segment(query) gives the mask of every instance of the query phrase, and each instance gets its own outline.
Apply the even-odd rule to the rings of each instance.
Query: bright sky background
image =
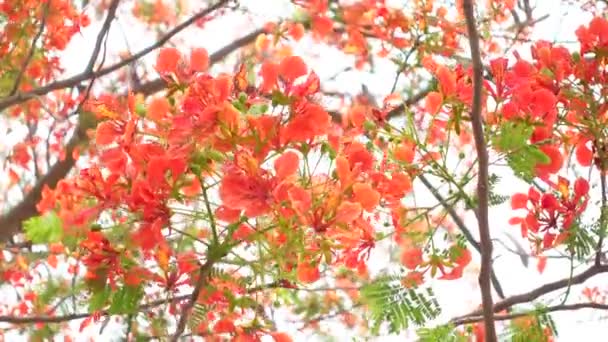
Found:
[[[243,15],[229,15],[207,24],[204,30],[193,30],[177,36],[187,44],[178,46],[185,51],[191,46],[203,46],[211,53],[232,40],[258,28],[268,18],[275,18],[290,12],[291,5],[286,0],[242,0],[242,6],[250,9],[261,18],[251,21],[243,20]],[[495,258],[494,267],[507,296],[527,291],[549,281],[566,277],[570,271],[568,260],[549,259],[545,272],[540,276],[536,270],[536,260],[531,260],[528,270],[521,263],[519,257],[508,252],[499,244],[495,243]],[[532,38],[561,41],[577,41],[573,31],[581,24],[585,24],[591,19],[591,15],[564,4],[557,0],[537,0],[536,18],[549,13],[549,18],[536,25]],[[444,313],[439,321],[468,312],[480,304],[480,294],[477,288],[478,256],[474,254],[474,262],[465,270],[466,280],[437,282],[435,289]],[[598,320],[602,312],[579,311],[553,314],[560,334],[557,341],[574,341],[581,339],[588,341],[602,341],[601,336],[608,336],[608,324]],[[332,86],[346,92],[357,93],[363,81],[374,95],[387,96],[396,70],[390,63],[380,63],[378,72],[373,75],[352,72],[338,79]],[[112,27],[109,42],[111,52],[126,50],[125,37],[131,50],[136,51],[151,44],[156,38],[141,30],[141,26],[127,22],[131,14],[125,12]],[[83,31],[81,36],[76,36],[65,52],[64,64],[68,74],[79,74],[85,67],[100,25],[96,22]],[[314,45],[314,53],[320,57],[309,64],[323,81],[342,69],[351,62],[338,53]],[[512,245],[504,236],[506,232],[519,239],[519,229],[508,225],[512,212],[507,205],[491,208],[491,222],[492,236]],[[497,193],[508,194],[518,191],[527,191],[527,186],[512,177],[504,177]],[[388,259],[385,252],[373,253],[370,264],[377,272],[387,264]],[[412,335],[399,337],[383,337],[377,341],[413,341]],[[424,200],[436,203],[422,185],[416,193]],[[470,212],[466,217],[466,222],[476,235],[476,221]],[[311,46],[304,43],[297,52],[307,55],[311,54]],[[112,329],[107,329],[103,340],[110,339],[114,335]],[[315,341],[308,336],[295,336],[297,341]],[[570,295],[570,300],[576,300],[579,294],[575,288]],[[523,58],[529,57],[529,50],[519,48]],[[597,277],[593,283],[605,283],[607,277]],[[153,61],[156,55],[152,53],[146,58],[147,63]],[[559,291],[543,298],[559,298]],[[131,6],[123,6],[124,11],[131,11]],[[94,337],[97,329],[87,332]],[[126,32],[123,37],[120,27]],[[568,46],[576,48],[575,43]],[[285,326],[288,330],[294,327]]]

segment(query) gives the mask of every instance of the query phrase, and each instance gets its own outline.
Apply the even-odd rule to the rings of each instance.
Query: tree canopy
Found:
[[[608,215],[608,68],[608,1],[556,0],[562,10],[582,13],[571,42],[536,36],[534,28],[562,12],[539,13],[542,1],[520,0],[352,0],[277,0],[255,1],[211,0],[1,0],[0,5],[0,189],[0,332],[5,339],[51,340],[110,339],[129,341],[291,341],[323,338],[366,340],[375,336],[397,336],[414,341],[555,341],[562,326],[554,314],[608,310],[601,275],[608,272],[604,240]],[[506,277],[526,286],[514,289],[504,285]],[[545,272],[553,264],[555,277]]]

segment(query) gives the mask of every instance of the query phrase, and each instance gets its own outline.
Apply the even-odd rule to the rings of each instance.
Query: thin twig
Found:
[[[182,309],[182,313],[177,324],[176,330],[171,339],[171,341],[176,342],[184,332],[191,311],[199,297],[201,291],[206,282],[214,264],[229,253],[220,242],[217,233],[217,229],[213,214],[214,214],[208,198],[206,185],[202,183],[204,187],[203,192],[205,207],[210,219],[210,224],[213,234],[213,245],[207,249],[207,261],[200,266],[198,278],[191,296],[188,301]],[[215,248],[220,249],[220,253],[215,252]]]
[[[457,213],[453,207],[443,197],[424,175],[421,174],[417,176],[425,186],[444,208],[448,213],[456,225],[463,234],[467,241],[481,254],[482,249],[480,244],[476,240],[464,222]],[[491,279],[493,286],[500,298],[505,298],[504,292],[500,283],[493,269],[491,271]]]
[[[34,89],[24,93],[20,93],[6,97],[0,101],[0,111],[5,109],[11,106],[39,96],[45,95],[55,90],[67,88],[74,86],[94,77],[97,78],[111,73],[143,57],[163,45],[174,36],[208,14],[220,8],[230,0],[222,0],[191,17],[182,23],[176,26],[155,43],[133,55],[117,63],[102,69],[96,72],[91,70],[85,70],[84,72],[69,78],[51,83],[45,86]]]
[[[481,115],[482,107],[482,96],[483,66],[480,55],[479,40],[474,12],[473,0],[464,0],[463,5],[470,45],[473,68],[473,101],[471,113],[471,121],[478,158],[478,184],[477,188],[478,202],[478,220],[481,251],[481,267],[479,277],[479,283],[481,291],[483,314],[485,326],[485,341],[490,342],[498,341],[493,318],[493,303],[491,287],[492,253],[492,242],[489,228],[488,209],[488,152],[484,137],[483,120]]]
[[[0,316],[0,322],[22,325],[26,324],[45,323],[58,323],[76,320],[86,318],[97,314],[101,317],[113,315],[108,311],[103,311],[99,312],[93,312],[79,313],[57,316],[42,315],[36,316]],[[177,302],[188,298],[192,295],[188,294],[150,302],[139,306],[137,310],[139,312],[149,310],[165,304]]]
[[[12,89],[8,95],[15,95],[19,88],[23,77],[28,66],[32,60],[35,53],[36,47],[37,42],[41,37],[43,33],[46,26],[46,21],[48,17],[49,9],[52,0],[49,0],[44,6],[42,17],[39,30],[33,38],[31,44],[28,54],[23,62],[23,63],[16,78]]]
[[[108,34],[111,26],[112,21],[115,19],[118,6],[120,0],[113,0],[108,9],[108,13],[104,22],[98,34],[94,47],[93,51],[86,68],[84,73],[88,74],[92,72],[94,68],[95,63],[98,57],[107,34]]]

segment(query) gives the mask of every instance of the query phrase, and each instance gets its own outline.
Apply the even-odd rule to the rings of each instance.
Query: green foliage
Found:
[[[115,292],[107,286],[100,290],[93,293],[93,294],[89,300],[89,311],[95,311],[102,310],[109,303],[110,306],[108,310],[112,314],[130,314],[137,313],[142,297],[143,299],[144,292],[143,288],[139,286],[128,286],[124,285]]]
[[[130,314],[137,313],[141,299],[143,298],[144,292],[142,287],[138,286],[137,287],[131,286],[124,286],[114,293],[112,297],[112,302],[110,306],[109,312],[112,314]]]
[[[509,197],[511,196],[497,194],[495,191],[495,187],[500,181],[500,177],[495,174],[491,174],[488,180],[489,182],[489,205],[492,206],[496,206],[500,205],[504,203],[511,198]]]
[[[36,244],[43,244],[57,242],[61,240],[63,234],[62,223],[59,217],[53,212],[49,212],[41,216],[33,217],[24,222],[23,226],[27,238]]]
[[[532,319],[526,321],[518,320],[512,320],[510,326],[505,331],[503,337],[513,342],[542,342],[547,341],[547,336],[545,331],[548,331],[557,338],[558,334],[555,323],[551,316],[548,313],[544,312],[542,308],[538,308],[537,314],[530,317]]]
[[[207,320],[208,319],[207,315],[210,309],[208,306],[195,303],[194,307],[192,309],[188,322],[188,326],[193,330],[197,330],[197,328],[202,322]]]
[[[581,225],[575,222],[569,230],[570,234],[565,242],[568,247],[568,250],[572,253],[574,258],[579,261],[583,261],[587,259],[589,255],[595,253],[596,239],[591,234],[599,229],[600,224],[597,222],[590,225]]]
[[[489,186],[488,192],[488,196],[489,206],[497,206],[502,204],[509,200],[510,196],[506,195],[502,195],[495,192],[495,187],[500,181],[500,177],[495,174],[491,174],[488,180]],[[476,193],[470,196],[471,200],[467,204],[467,208],[470,209],[477,208],[478,206],[477,201],[477,197]]]
[[[392,276],[384,276],[365,286],[361,290],[361,294],[362,302],[368,306],[370,317],[372,324],[372,333],[379,334],[382,323],[388,323],[388,328],[390,333],[397,333],[407,328],[412,324],[419,326],[436,317],[440,314],[441,310],[437,301],[431,288],[424,290],[408,288],[403,287],[400,283],[400,278]]]
[[[438,341],[445,342],[465,342],[468,340],[464,336],[457,334],[453,325],[449,324],[447,325],[443,325],[432,328],[423,328],[416,330],[419,338],[419,342],[434,342]]]
[[[110,297],[111,293],[111,289],[107,286],[102,289],[94,292],[89,300],[89,311],[93,312],[96,311],[101,310],[105,305]]]
[[[529,181],[534,177],[534,169],[536,165],[549,162],[549,158],[536,146],[528,143],[535,127],[525,123],[508,122],[502,124],[496,133],[491,138],[492,145],[505,154],[507,162],[514,172],[516,176],[524,180]]]

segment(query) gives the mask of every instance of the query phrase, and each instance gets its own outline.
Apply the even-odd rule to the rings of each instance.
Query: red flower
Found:
[[[586,141],[582,141],[577,144],[575,148],[575,152],[576,158],[580,165],[586,167],[591,165],[593,161],[593,152],[587,145]]]
[[[275,160],[274,165],[276,176],[280,179],[286,178],[296,173],[299,167],[299,156],[295,152],[291,151],[286,151],[288,152],[283,153],[280,157]]]
[[[523,237],[529,236],[530,232],[542,234],[544,248],[549,248],[556,242],[560,242],[557,234],[567,232],[572,226],[576,218],[580,216],[587,206],[589,186],[587,181],[581,178],[576,180],[573,187],[574,191],[570,192],[569,181],[559,176],[557,184],[550,184],[553,191],[542,194],[538,193],[535,189],[530,188],[528,195],[520,194],[513,195],[512,204],[513,209],[528,209],[528,214],[523,218],[516,217],[509,220],[509,223],[513,225],[520,224]],[[526,206],[529,202],[530,206]]]
[[[425,100],[425,109],[428,113],[433,114],[433,115],[438,113],[442,106],[443,102],[443,96],[438,92],[430,92],[427,96]]]
[[[293,117],[286,126],[282,133],[282,141],[286,142],[297,141],[306,142],[324,134],[326,134],[330,124],[330,118],[327,112],[319,105],[305,101],[301,101],[293,106]]]
[[[219,194],[224,206],[230,209],[237,210],[244,210],[247,217],[255,217],[267,213],[270,209],[271,197],[270,190],[272,189],[269,182],[261,177],[248,175],[236,168],[231,168],[223,177],[220,185]]]
[[[521,209],[526,208],[528,199],[528,195],[520,193],[517,193],[512,196],[511,201],[511,205],[512,209]]]

